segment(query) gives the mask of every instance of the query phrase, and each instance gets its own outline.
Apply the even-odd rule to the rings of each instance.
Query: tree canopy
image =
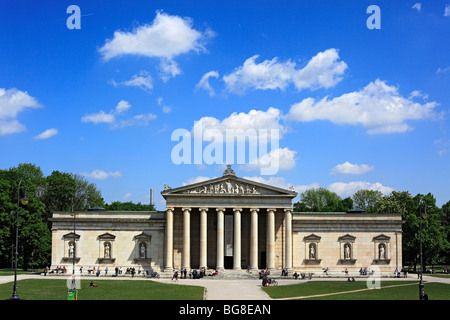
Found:
[[[81,175],[54,170],[49,176],[45,177],[39,166],[27,163],[5,170],[0,170],[0,267],[13,267],[16,221],[17,210],[19,212],[18,266],[25,269],[36,267],[42,267],[50,264],[51,252],[51,223],[49,219],[55,211],[86,211],[92,207],[103,207],[108,210],[135,211],[151,211],[156,209],[148,205],[136,204],[131,202],[121,203],[117,201],[109,205],[104,202],[101,192],[94,183],[89,182]],[[29,201],[27,205],[19,204],[19,209],[17,209],[18,199],[26,195]]]
[[[370,190],[359,190],[350,198],[342,199],[336,194],[323,188],[310,189],[300,194],[300,201],[294,204],[294,212],[316,212],[320,211],[337,212],[344,212],[353,208],[363,209],[369,214],[400,214],[404,222],[402,226],[403,260],[404,265],[412,265],[415,269],[419,263],[419,252],[420,238],[422,234],[423,264],[450,264],[450,200],[440,208],[436,206],[436,200],[432,194],[423,195],[419,194],[413,197],[408,191],[393,191],[387,196],[378,191]],[[346,199],[354,200],[346,202],[347,206],[340,206]],[[422,233],[419,231],[422,223]]]

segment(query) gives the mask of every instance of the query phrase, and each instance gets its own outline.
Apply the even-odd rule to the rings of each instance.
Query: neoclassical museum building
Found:
[[[174,270],[200,268],[204,267],[208,270],[228,270],[256,271],[260,269],[293,271],[320,274],[326,269],[332,272],[358,271],[362,268],[378,267],[382,273],[393,273],[396,268],[400,270],[402,266],[402,220],[400,214],[369,214],[359,210],[337,213],[316,212],[312,213],[293,212],[292,200],[297,196],[296,192],[237,177],[229,165],[221,177],[176,188],[166,185],[161,193],[166,201],[165,211],[140,212],[113,212],[100,209],[78,212],[74,215],[69,212],[54,212],[52,219],[52,268],[63,265],[70,271],[75,260],[75,268],[100,267],[103,271],[107,266],[111,271],[116,267],[141,269],[171,275]]]

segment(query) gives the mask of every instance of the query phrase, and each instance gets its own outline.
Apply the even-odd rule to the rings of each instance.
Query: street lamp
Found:
[[[424,285],[422,276],[423,274],[423,270],[422,251],[422,214],[420,209],[419,208],[420,220],[420,272],[419,291],[419,300],[424,300]],[[425,205],[425,216],[426,214],[426,204]],[[421,203],[425,203],[426,202],[423,202]]]
[[[73,257],[72,281],[72,286],[71,290],[74,291],[76,290],[75,277],[75,262],[77,249],[76,242],[76,212],[74,211],[73,198],[72,200],[72,209],[70,215],[74,216],[73,217]]]
[[[26,194],[26,187],[25,189],[25,193],[24,198],[20,199],[20,186],[23,180],[24,179],[21,179],[18,186],[17,195],[17,206],[16,227],[16,234],[15,255],[15,273],[14,277],[13,294],[11,298],[9,299],[14,300],[20,300],[17,293],[17,271],[18,251],[18,227],[19,217],[20,201],[23,205],[27,205],[29,200],[27,199]]]

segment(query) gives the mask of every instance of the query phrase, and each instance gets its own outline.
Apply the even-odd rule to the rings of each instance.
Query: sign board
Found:
[[[77,300],[77,292],[78,294],[77,290],[68,290],[68,300]]]

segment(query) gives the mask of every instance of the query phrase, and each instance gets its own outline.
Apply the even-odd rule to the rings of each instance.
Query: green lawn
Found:
[[[81,280],[81,287],[78,291],[78,300],[203,300],[204,287],[169,284],[165,284],[147,280],[99,280],[94,282],[99,287],[89,287],[90,280]],[[67,300],[68,291],[66,280],[56,279],[30,279],[18,281],[18,294],[20,298],[27,300]],[[11,298],[13,282],[0,285],[0,300]]]
[[[286,298],[291,298],[333,293],[339,293],[339,294],[307,298],[307,299],[326,300],[418,300],[418,282],[402,281],[403,282],[393,281],[381,281],[381,289],[376,289],[354,292],[340,293],[341,292],[356,290],[367,289],[366,281],[347,282],[343,281],[312,281],[305,283],[286,286],[266,287],[264,289],[273,299]],[[450,300],[450,285],[438,283],[425,283],[425,288],[430,300]]]

